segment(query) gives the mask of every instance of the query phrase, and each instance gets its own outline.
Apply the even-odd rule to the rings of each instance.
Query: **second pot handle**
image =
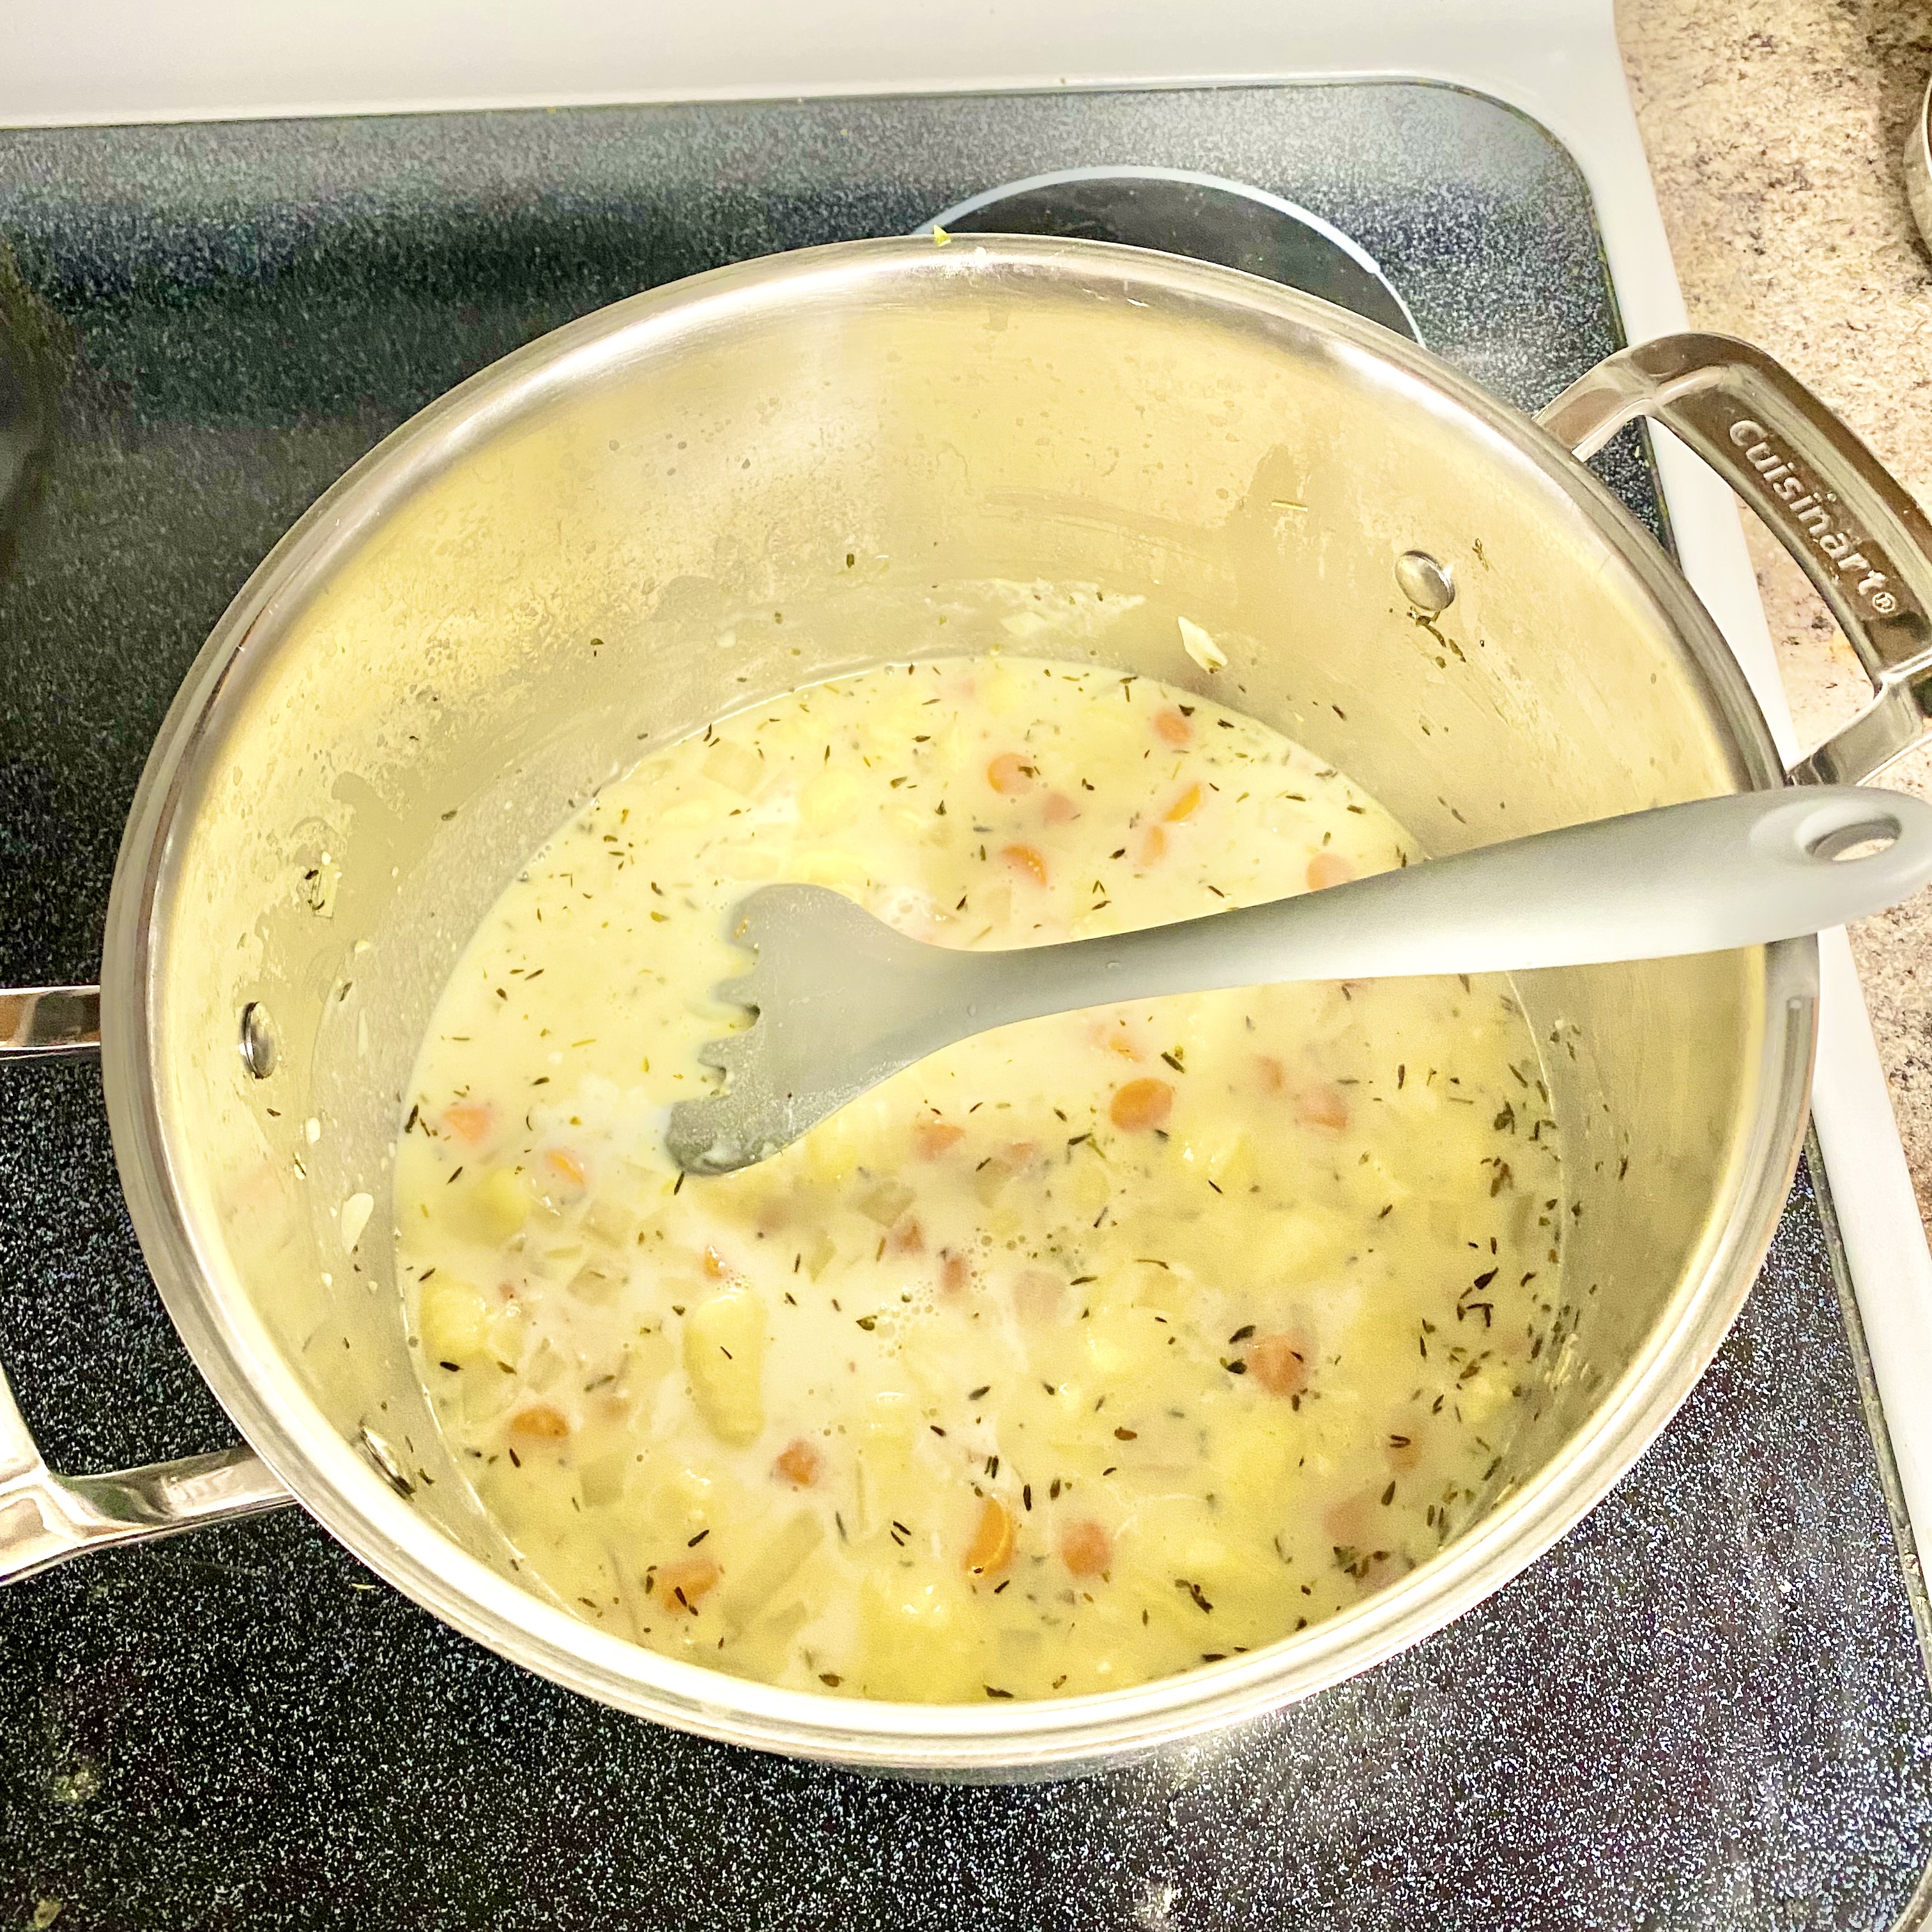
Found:
[[[205,1524],[255,1514],[292,1501],[286,1488],[251,1448],[243,1444],[211,1454],[98,1474],[64,1477],[48,1468],[0,1370],[0,1583],[16,1580],[92,1549],[165,1536]],[[88,1053],[98,1049],[98,991],[93,987],[61,987],[0,992],[0,1060]]]
[[[1720,335],[1682,333],[1634,346],[1607,358],[1538,412],[1538,422],[1583,459],[1595,453],[1617,429],[1640,415],[1660,422],[1729,482],[1804,569],[1852,646],[1875,688],[1874,703],[1791,769],[1796,780],[1848,784],[1867,778],[1916,744],[1932,712],[1932,522],[1855,434],[1782,365],[1753,345]]]

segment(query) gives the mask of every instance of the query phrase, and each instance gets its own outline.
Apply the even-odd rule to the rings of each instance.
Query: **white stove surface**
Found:
[[[194,0],[160,9],[142,0],[75,0],[15,12],[0,73],[0,126],[33,126],[824,94],[1363,78],[1446,80],[1506,102],[1540,123],[1570,151],[1592,190],[1628,334],[1636,341],[1687,327],[1681,295],[1624,78],[1608,0],[981,0],[946,10],[903,0],[826,0],[812,8],[737,0],[676,9],[630,0],[568,0],[542,6],[459,0]],[[1822,1004],[1814,1112],[1903,1491],[1918,1538],[1932,1530],[1932,1263],[1847,943],[1839,932],[1822,940]],[[1654,428],[1660,476],[1684,572],[1737,654],[1787,758],[1798,750],[1732,495],[1694,458]]]

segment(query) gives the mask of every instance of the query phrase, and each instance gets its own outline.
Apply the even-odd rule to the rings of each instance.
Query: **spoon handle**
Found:
[[[1278,982],[1518,970],[1682,956],[1764,944],[1837,926],[1898,903],[1932,879],[1932,805],[1907,794],[1855,787],[1804,787],[1702,800],[1544,832],[1285,899],[1108,938],[970,957],[991,967],[971,1030],[1097,1004]],[[1850,848],[1875,841],[1882,848],[1859,854]]]

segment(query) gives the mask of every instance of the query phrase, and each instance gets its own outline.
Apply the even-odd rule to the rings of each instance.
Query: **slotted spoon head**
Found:
[[[704,1050],[728,1078],[722,1093],[673,1108],[668,1148],[687,1172],[720,1174],[765,1158],[871,1086],[944,1045],[1015,1021],[1114,1001],[1306,979],[1531,970],[1723,950],[1820,931],[1897,903],[1932,879],[1932,805],[1906,794],[1845,788],[1802,788],[1716,796],[1546,832],[1326,889],[1108,937],[974,953],[908,940],[834,892],[802,885],[763,888],[739,908],[735,935],[758,953],[756,970],[720,990],[756,1014],[751,1027]]]
[[[761,887],[742,902],[733,919],[732,938],[757,955],[752,971],[718,985],[718,997],[748,1010],[752,1021],[742,1030],[705,1043],[698,1058],[725,1076],[721,1091],[673,1106],[667,1131],[668,1150],[682,1169],[701,1175],[727,1173],[775,1154],[861,1093],[957,1036],[972,957],[906,938],[834,891],[806,884]]]

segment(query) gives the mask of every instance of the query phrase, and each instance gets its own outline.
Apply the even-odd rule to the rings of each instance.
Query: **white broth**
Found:
[[[1012,946],[1114,932],[1321,887],[1409,861],[1403,830],[1348,778],[1256,721],[1158,684],[1067,663],[980,658],[886,668],[806,688],[651,754],[554,837],[485,919],[440,1000],[417,1066],[396,1170],[398,1262],[422,1377],[450,1445],[526,1568],[586,1620],[664,1653],[790,1687],[923,1702],[1072,1694],[1126,1686],[1262,1646],[1329,1616],[1424,1561],[1466,1522],[1498,1466],[1556,1305],[1562,1207],[1556,1135],[1534,1040],[1502,980],[1297,985],[1178,998],[1039,1020],[962,1042],[902,1074],[759,1166],[716,1180],[680,1177],[662,1147],[666,1108],[711,1082],[696,1049],[745,1019],[711,992],[747,963],[727,939],[730,908],[768,880],[830,885],[916,937],[952,946]]]

